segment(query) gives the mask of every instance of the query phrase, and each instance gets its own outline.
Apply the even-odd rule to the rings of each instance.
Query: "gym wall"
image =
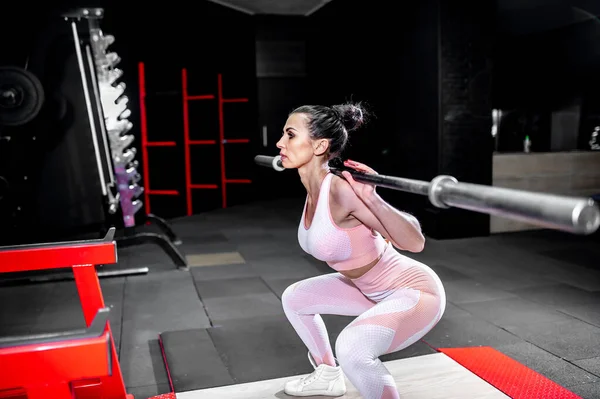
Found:
[[[476,20],[485,27],[492,11],[481,7],[469,22],[460,19],[460,10],[451,13],[433,0],[427,6],[405,5],[401,14],[392,13],[380,3],[332,2],[308,18],[253,17],[209,2],[198,2],[199,12],[191,13],[176,7],[144,8],[106,2],[97,5],[106,8],[101,29],[117,38],[112,48],[122,57],[119,67],[123,68],[137,148],[141,151],[144,137],[152,145],[146,146],[147,162],[139,154],[140,172],[148,173],[140,182],[146,189],[145,210],[167,218],[187,215],[260,199],[302,195],[299,183],[254,167],[252,159],[255,154],[277,154],[275,145],[288,112],[296,106],[306,103],[334,104],[348,100],[366,101],[376,114],[365,130],[354,135],[346,156],[362,161],[385,173],[428,180],[441,173],[452,174],[461,180],[483,184],[490,184],[491,148],[488,144],[490,117],[485,104],[487,37],[478,33],[476,24],[467,32],[451,29],[450,23],[471,23]],[[422,219],[426,233],[437,238],[488,234],[487,216],[469,214],[468,222],[446,223],[446,218],[461,219],[461,211],[437,212],[426,200],[403,193],[385,191],[385,198],[400,208],[412,212]],[[223,104],[220,120],[218,100],[188,101],[189,139],[196,142],[216,141],[212,144],[191,145],[186,153],[182,92],[182,71],[187,71],[187,89],[190,96],[209,95],[218,96],[218,73],[222,79],[222,97],[248,101]],[[147,129],[143,131],[140,110],[140,73],[143,69]],[[250,142],[224,145],[225,173],[222,173],[220,139],[221,125],[225,138]],[[253,182],[226,184],[225,197],[222,187],[224,177],[232,180]],[[476,37],[481,41],[474,47],[468,47]]]
[[[311,26],[317,26],[309,45],[309,71],[312,93],[319,93],[318,102],[335,103],[350,99],[369,102],[377,116],[365,130],[354,135],[347,156],[367,163],[382,173],[428,181],[440,174],[450,174],[461,181],[479,184],[491,184],[492,143],[491,139],[490,64],[494,33],[494,4],[482,1],[475,6],[467,1],[452,2],[452,9],[437,0],[430,0],[416,4],[403,4],[399,12],[392,12],[381,3],[352,1],[331,2],[312,17]],[[489,217],[455,209],[441,211],[431,206],[425,197],[380,188],[383,197],[393,204],[416,215],[421,220],[425,234],[437,238],[452,238],[489,234]]]
[[[119,67],[123,70],[138,156],[144,175],[139,183],[145,186],[144,209],[165,218],[183,216],[264,199],[303,196],[303,192],[297,178],[255,167],[251,159],[257,154],[276,155],[275,146],[288,113],[298,105],[309,103],[335,104],[349,100],[366,102],[375,115],[365,129],[352,135],[345,157],[365,162],[383,173],[429,181],[439,174],[449,174],[464,182],[492,185],[492,108],[515,101],[505,91],[494,90],[493,78],[518,86],[528,75],[514,81],[506,78],[511,65],[498,71],[498,57],[507,58],[506,47],[498,46],[498,9],[496,2],[453,2],[452,9],[439,0],[403,5],[400,13],[391,12],[382,2],[333,1],[309,17],[252,16],[206,1],[196,4],[198,12],[187,12],[185,7],[140,8],[110,1],[100,1],[97,6],[106,9],[101,29],[117,38],[112,46],[122,58]],[[384,197],[397,207],[415,214],[421,220],[425,233],[434,238],[454,238],[489,234],[489,216],[454,209],[442,211],[430,205],[425,197],[380,188]],[[34,199],[53,214],[52,224],[65,219],[64,225],[101,223],[104,215],[96,203],[92,209],[60,216],[52,206],[60,206],[59,196],[47,186]],[[76,182],[62,182],[80,195],[71,201],[79,206],[84,203],[97,178],[74,151],[69,158],[46,159],[56,168],[64,167],[70,158],[72,173],[80,174]],[[21,46],[12,41],[3,45],[2,64],[19,61],[34,44],[24,39]],[[188,96],[212,95],[213,99],[188,101],[187,128],[192,145],[186,146],[182,70],[186,71]],[[146,129],[143,129],[140,96],[141,85],[145,91]],[[143,139],[148,140],[146,163],[141,153]],[[46,130],[59,129],[51,136],[58,140],[61,128],[45,126]],[[31,29],[37,35],[43,33],[36,22]],[[234,141],[221,145],[221,134]],[[245,100],[219,103],[219,92],[223,99]],[[580,134],[579,145],[586,145]]]

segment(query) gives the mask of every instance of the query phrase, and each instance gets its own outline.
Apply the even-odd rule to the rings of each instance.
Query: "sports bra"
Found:
[[[336,225],[331,215],[329,202],[330,186],[333,177],[333,173],[328,173],[322,182],[314,215],[310,228],[306,228],[306,211],[308,200],[307,196],[298,230],[298,239],[301,247],[305,252],[326,263],[333,269],[337,271],[346,271],[362,267],[379,258],[388,242],[377,232],[362,224],[351,228],[342,228]]]

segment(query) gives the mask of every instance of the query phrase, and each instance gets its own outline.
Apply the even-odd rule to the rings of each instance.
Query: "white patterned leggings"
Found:
[[[395,399],[400,398],[393,378],[383,363],[379,360],[379,356],[406,348],[419,340],[435,326],[444,313],[446,301],[444,289],[437,275],[427,266],[414,261],[407,265],[407,258],[400,255],[392,248],[388,248],[385,254],[376,266],[359,279],[350,279],[338,273],[322,275],[297,282],[288,287],[282,295],[282,301],[284,312],[317,364],[325,363],[332,366],[336,365],[326,328],[320,314],[359,316],[338,335],[335,346],[336,358],[347,378],[365,399]],[[382,291],[382,283],[389,288]]]

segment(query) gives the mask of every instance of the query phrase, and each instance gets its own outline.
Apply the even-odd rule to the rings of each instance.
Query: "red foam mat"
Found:
[[[568,390],[542,375],[498,351],[490,347],[470,347],[468,348],[438,348],[438,350],[454,360],[473,373],[512,398],[519,399],[581,399],[581,397]]]

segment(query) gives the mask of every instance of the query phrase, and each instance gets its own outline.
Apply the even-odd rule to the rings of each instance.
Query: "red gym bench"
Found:
[[[70,398],[134,399],[126,391],[108,318],[109,310],[105,305],[96,271],[96,265],[117,263],[116,245],[114,239],[115,228],[111,228],[103,239],[93,240],[0,247],[0,273],[33,271],[66,268],[72,268],[87,328],[79,330],[54,333],[0,338],[0,398],[55,399]]]

